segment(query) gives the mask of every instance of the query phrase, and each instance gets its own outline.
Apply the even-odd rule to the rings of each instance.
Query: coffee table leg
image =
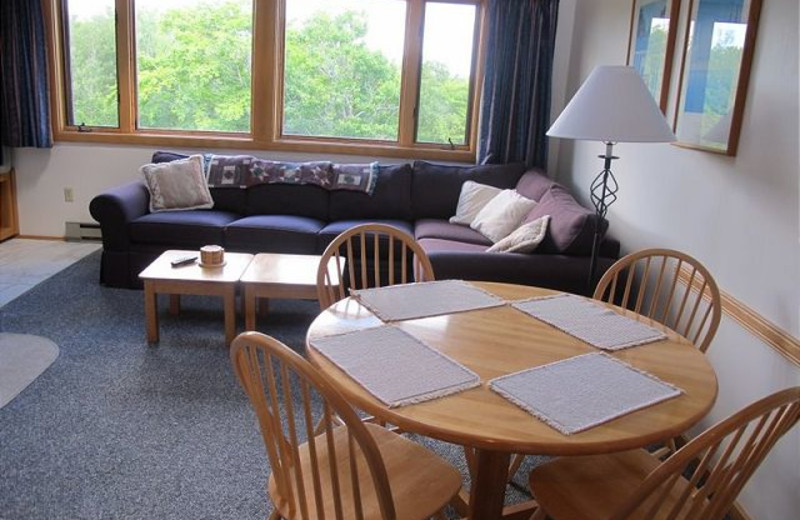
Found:
[[[159,332],[157,310],[157,295],[152,282],[145,280],[144,285],[144,297],[145,309],[147,342],[151,344],[159,342]]]
[[[235,295],[236,289],[235,285],[231,284],[230,287],[226,287],[223,295],[224,303],[225,336],[226,346],[230,346],[236,334],[236,328]]]
[[[508,469],[510,460],[510,454],[502,452],[478,449],[476,453],[476,475],[471,487],[470,506],[469,520],[481,520],[502,518],[503,508]]]
[[[180,294],[169,294],[169,311],[171,315],[178,315],[180,311]]]
[[[246,285],[244,292],[244,304],[245,326],[245,330],[252,331],[250,330],[255,330],[256,322],[255,316],[256,314],[256,306],[257,300],[255,295],[255,291],[250,285]]]

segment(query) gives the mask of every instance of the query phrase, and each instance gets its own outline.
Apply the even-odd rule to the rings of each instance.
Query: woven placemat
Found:
[[[384,325],[379,327],[361,330],[340,335],[311,339],[311,346],[353,378],[371,394],[391,408],[418,403],[456,393],[480,385],[480,376],[395,326]]]
[[[425,282],[351,291],[351,295],[385,322],[407,320],[449,314],[493,307],[504,305],[504,300],[480,288],[461,280],[443,280],[445,281]]]
[[[577,356],[549,364],[496,378],[489,382],[490,388],[559,431],[568,435],[580,432],[627,414],[678,396],[684,391],[650,374],[635,368],[604,353],[597,352]]]
[[[535,298],[512,303],[513,307],[593,346],[605,350],[613,351],[663,340],[667,337],[664,333],[636,320],[619,314],[597,302],[571,294],[560,294],[560,295]]]

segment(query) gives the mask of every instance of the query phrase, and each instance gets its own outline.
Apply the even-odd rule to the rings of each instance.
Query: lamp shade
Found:
[[[595,68],[548,131],[547,136],[584,140],[597,140],[605,142],[665,142],[674,141],[675,137],[649,91],[634,68],[623,66],[600,66]]]

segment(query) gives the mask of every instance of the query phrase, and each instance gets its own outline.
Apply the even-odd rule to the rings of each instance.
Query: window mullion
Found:
[[[117,59],[119,107],[119,128],[124,133],[133,133],[136,129],[137,99],[136,94],[136,78],[134,57],[135,53],[133,0],[115,0],[116,14]]]
[[[422,44],[424,9],[424,0],[408,0],[404,49],[403,70],[403,76],[401,88],[399,138],[399,145],[408,146],[413,144],[415,140],[418,103],[419,82],[422,54]]]
[[[276,32],[283,21],[285,10],[283,6],[283,0],[254,1],[254,14],[251,93],[251,131],[254,139],[258,142],[268,144],[273,142],[278,132],[279,125],[277,108],[281,102],[281,92],[275,79],[282,75],[282,71],[278,67],[282,61],[277,54],[280,50],[277,44]]]

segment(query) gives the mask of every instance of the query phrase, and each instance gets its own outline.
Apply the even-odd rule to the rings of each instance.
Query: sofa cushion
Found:
[[[209,244],[224,244],[224,232],[225,226],[239,218],[238,214],[214,209],[209,210],[167,211],[147,214],[137,218],[130,223],[129,231],[132,242],[164,244],[174,248],[178,247],[195,248]]]
[[[430,255],[434,253],[441,252],[486,252],[488,247],[486,244],[478,244],[435,238],[426,238],[418,241],[421,247]]]
[[[541,170],[535,169],[526,171],[519,180],[516,186],[517,192],[523,196],[532,200],[539,201],[548,190],[557,183],[548,177]]]
[[[471,225],[478,213],[495,197],[503,191],[499,188],[471,181],[465,181],[462,186],[458,201],[455,215],[449,218],[449,222],[456,224]]]
[[[527,223],[546,215],[550,215],[549,231],[538,249],[542,252],[581,256],[590,255],[595,227],[596,217],[595,213],[583,207],[561,186],[555,185],[546,193],[525,219]],[[607,221],[603,218],[600,222],[601,234],[605,233],[607,226]]]
[[[320,187],[312,185],[264,184],[250,187],[246,190],[247,194],[246,215],[282,215],[299,216],[322,221],[327,221],[329,212],[329,191]]]
[[[313,218],[285,215],[258,215],[242,218],[231,223],[225,230],[227,248],[238,251],[291,253],[298,254],[312,254],[316,251],[317,233],[324,227],[324,222]]]
[[[520,195],[513,189],[504,190],[495,197],[482,209],[477,214],[470,227],[490,239],[493,243],[502,240],[518,227],[527,214],[535,207],[536,202]]]
[[[150,212],[177,210],[208,209],[214,205],[203,171],[203,159],[201,155],[194,155],[185,159],[181,159],[165,163],[156,163],[146,164],[140,167],[139,171],[143,176],[150,196],[149,203]]]
[[[431,238],[438,239],[442,239],[481,245],[485,247],[493,244],[489,239],[467,226],[451,223],[446,220],[432,219],[422,219],[415,222],[415,238],[418,240]]]
[[[330,197],[329,221],[376,219],[390,219],[411,220],[411,194],[412,172],[411,166],[407,163],[398,165],[381,165],[379,171],[376,185],[372,194],[353,191],[339,190],[331,190]]]
[[[326,225],[319,231],[317,250],[321,254],[327,247],[338,235],[347,230],[358,225],[370,223],[376,223],[388,225],[399,229],[406,232],[413,237],[414,233],[412,225],[408,222],[403,220],[383,219],[370,219],[366,220],[345,220],[332,222]]]
[[[519,227],[503,239],[497,242],[486,251],[491,252],[501,252],[530,253],[534,251],[543,240],[546,235],[547,227],[550,217],[546,215],[523,225]]]
[[[465,166],[456,166],[435,164],[424,161],[415,161],[411,193],[413,215],[415,219],[430,218],[447,219],[455,214],[462,185],[465,181],[469,180],[503,189],[514,188],[525,169],[523,164]]]
[[[213,201],[215,209],[240,213],[244,213],[247,200],[246,196],[247,194],[246,190],[235,187],[227,187],[219,188],[211,187],[210,191]],[[151,163],[159,163],[168,162],[181,159],[185,159],[189,157],[188,155],[164,151],[156,151],[152,156]]]

